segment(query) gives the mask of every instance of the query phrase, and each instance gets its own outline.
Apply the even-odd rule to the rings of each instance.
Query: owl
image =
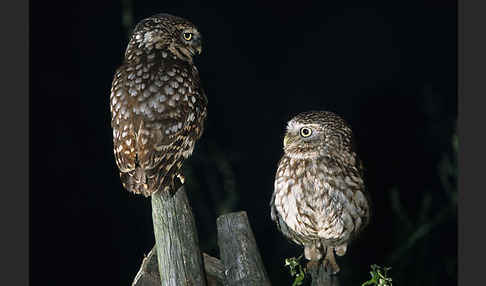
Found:
[[[345,254],[350,241],[358,235],[369,222],[370,214],[370,204],[363,180],[362,165],[354,149],[352,129],[344,120],[334,113],[325,111],[312,111],[299,114],[288,122],[283,144],[284,154],[279,162],[274,184],[274,191],[270,202],[271,212],[271,219],[276,223],[279,230],[289,239],[295,243],[304,247],[304,257],[314,263],[322,263],[328,272],[335,274],[340,270],[334,256],[334,252],[340,256]]]
[[[202,37],[197,28],[190,22],[182,18],[166,14],[158,14],[143,20],[136,25],[131,35],[125,54],[123,63],[116,71],[112,84],[110,99],[111,123],[113,134],[114,154],[124,188],[133,193],[149,196],[160,189],[169,194],[176,189],[176,184],[184,184],[184,178],[181,172],[182,162],[192,154],[196,141],[202,136],[207,110],[207,98],[201,86],[199,74],[193,62],[193,56],[202,52]]]

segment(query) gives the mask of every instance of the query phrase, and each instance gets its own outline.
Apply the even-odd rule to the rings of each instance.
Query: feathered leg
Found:
[[[327,272],[329,272],[332,274],[337,274],[340,270],[340,269],[335,259],[334,252],[334,248],[330,247],[327,247],[326,255],[323,262],[325,268]]]

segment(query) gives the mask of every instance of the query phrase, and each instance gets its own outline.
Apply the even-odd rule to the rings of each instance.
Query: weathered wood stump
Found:
[[[221,260],[204,253],[202,257],[204,272],[200,272],[199,267],[195,267],[197,261],[197,257],[201,257],[197,243],[197,236],[194,223],[191,224],[187,211],[191,211],[188,204],[184,207],[180,207],[187,199],[185,192],[179,194],[174,203],[172,216],[165,216],[161,218],[154,218],[154,228],[156,235],[156,245],[143,260],[140,269],[131,286],[192,285],[205,285],[207,284],[188,284],[193,283],[207,282],[208,286],[218,286],[222,285],[235,286],[245,285],[250,286],[271,285],[247,217],[246,212],[237,212],[223,215],[217,218],[218,238],[218,243],[221,255]],[[153,210],[161,210],[162,202],[156,201],[164,198],[152,198]],[[181,281],[181,277],[189,277],[188,283],[172,284]],[[164,232],[176,226],[181,228],[176,232],[172,233]],[[157,261],[167,264],[174,264],[163,269]],[[193,258],[193,263],[182,263],[186,258]],[[171,271],[179,271],[183,274],[190,274],[184,276],[173,273],[167,273]],[[171,248],[179,247],[180,249],[171,249],[170,244],[171,239],[176,241]],[[169,249],[158,251],[159,244]],[[177,219],[182,219],[181,215],[185,219],[177,223]],[[188,271],[196,271],[196,273],[188,273]],[[170,210],[166,208],[166,215]],[[172,258],[172,253],[177,256]],[[174,210],[175,205],[178,211]]]
[[[173,196],[165,196],[158,192],[152,195],[152,213],[158,263],[161,285],[168,286],[181,286],[185,285],[198,286],[206,286],[206,281],[204,273],[201,253],[199,247],[196,227],[192,211],[189,204],[184,186],[181,186]]]
[[[154,246],[147,256],[143,260],[140,268],[132,283],[132,286],[161,286],[160,273],[159,273],[157,257],[156,246]],[[213,257],[203,252],[203,258],[204,268],[206,273],[207,285],[210,286],[222,286],[224,279],[224,274],[223,267],[219,259]]]
[[[234,286],[241,285],[250,286],[271,285],[270,281],[267,274],[251,228],[245,211],[222,215],[217,219],[218,239],[221,261],[225,269],[225,285]]]
[[[321,263],[316,263],[312,265],[312,266],[308,268],[308,272],[311,276],[312,279],[311,286],[339,286],[339,280],[337,275],[332,275],[330,272],[326,272],[326,271],[323,264]]]

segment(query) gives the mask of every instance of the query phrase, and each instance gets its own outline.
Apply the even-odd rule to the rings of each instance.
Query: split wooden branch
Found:
[[[148,254],[143,260],[140,268],[133,282],[132,281],[132,286],[161,286],[160,273],[159,273],[157,257],[156,247],[155,245]],[[220,260],[205,253],[203,253],[203,259],[204,267],[206,275],[207,282],[207,286],[222,286],[224,279],[224,274],[223,267]]]
[[[143,259],[142,264],[131,285],[134,286],[160,286],[161,284],[159,271],[158,266],[156,250],[155,245],[145,258]]]
[[[224,281],[224,268],[220,260],[205,253],[203,253],[203,257],[204,267],[206,274],[208,285],[208,286],[212,286],[212,285],[216,286],[223,285]]]

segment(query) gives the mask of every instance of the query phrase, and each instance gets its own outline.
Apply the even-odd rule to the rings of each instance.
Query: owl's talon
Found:
[[[181,183],[182,186],[185,182],[185,177],[181,174],[177,174],[177,179],[178,177]]]
[[[323,261],[323,264],[326,271],[333,275],[337,274],[340,270],[340,269],[335,259],[334,253],[334,249],[330,247],[328,247],[327,250],[326,255]]]
[[[315,269],[318,265],[319,263],[320,262],[315,260],[311,260],[306,264],[306,268],[309,270]]]
[[[346,252],[347,248],[347,244],[345,244],[340,246],[339,246],[335,248],[336,255],[341,256],[343,256]]]

